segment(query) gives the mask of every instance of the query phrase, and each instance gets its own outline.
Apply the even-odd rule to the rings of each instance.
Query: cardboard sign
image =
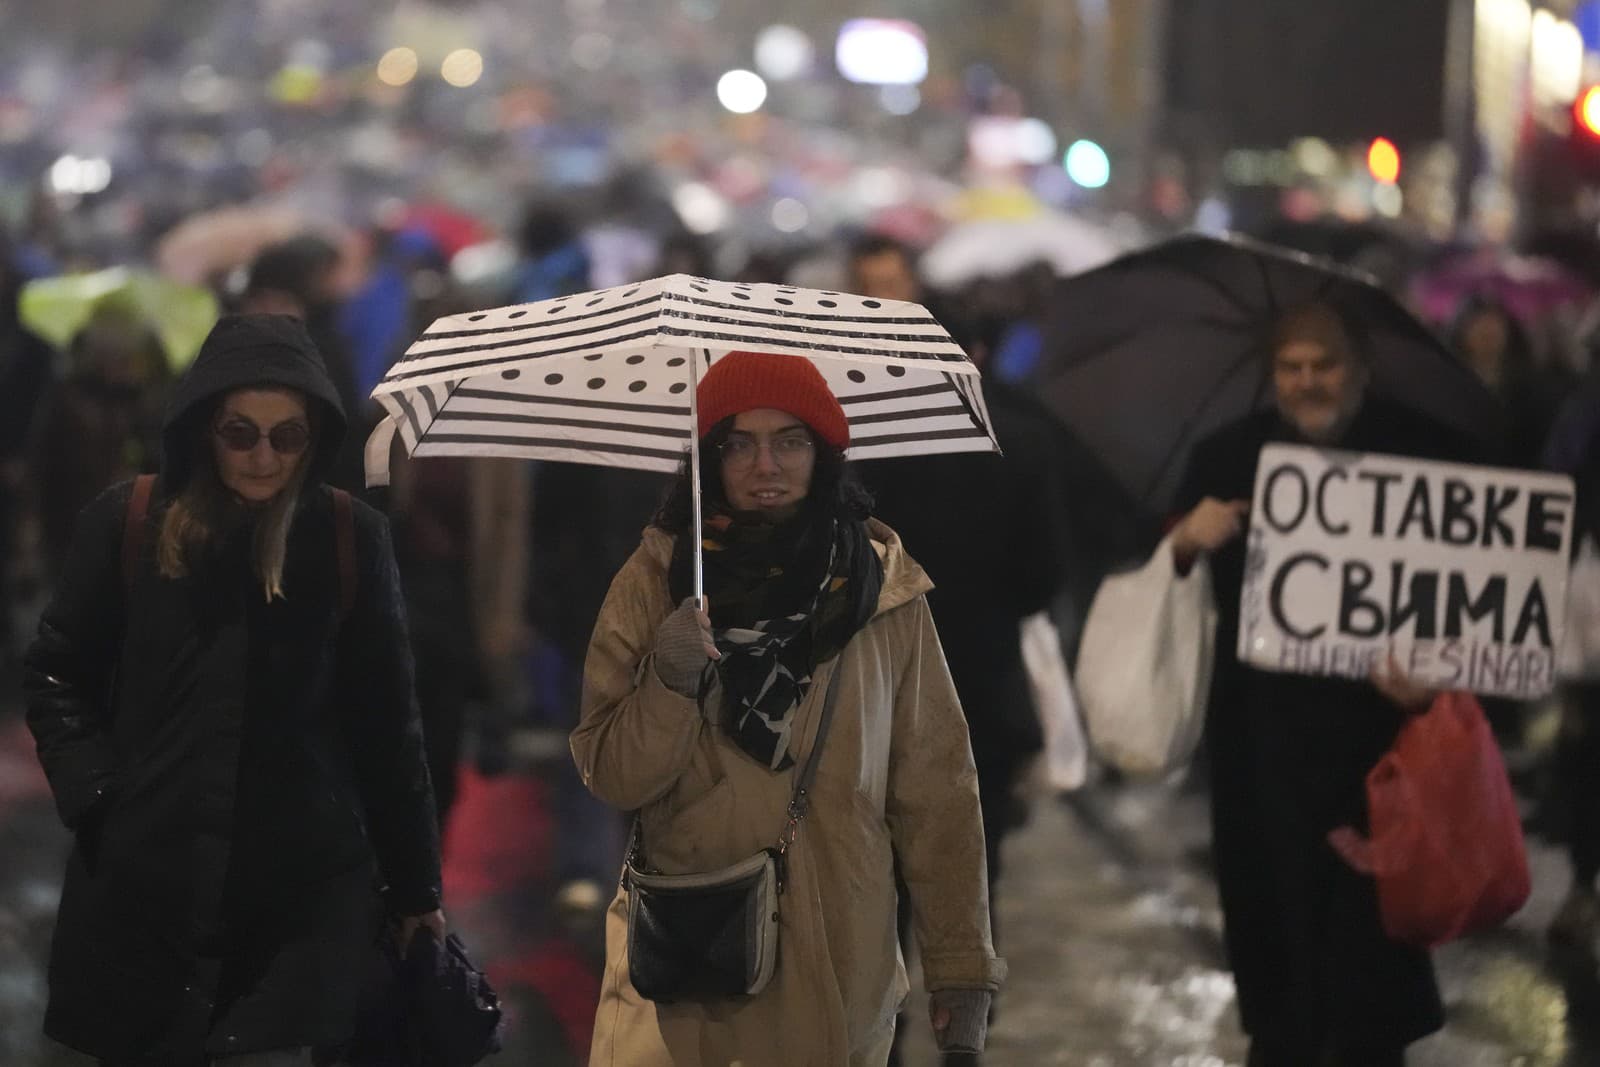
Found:
[[[1391,653],[1412,679],[1434,687],[1529,699],[1548,693],[1556,679],[1555,656],[1562,634],[1574,505],[1574,484],[1567,476],[1273,445],[1261,453],[1252,505],[1238,640],[1239,659],[1269,671],[1364,679]]]

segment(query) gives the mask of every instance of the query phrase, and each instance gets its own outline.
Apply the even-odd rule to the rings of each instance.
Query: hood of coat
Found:
[[[883,580],[875,617],[910,602],[933,589],[933,583],[921,566],[907,554],[898,535],[888,526],[876,519],[867,519],[868,534],[883,566]],[[675,537],[660,528],[651,525],[643,534],[643,549],[665,574],[670,565]]]
[[[338,450],[346,429],[346,416],[340,398],[318,350],[301,320],[285,315],[250,314],[226,316],[219,321],[208,336],[196,360],[176,385],[162,431],[162,482],[174,492],[180,490],[192,475],[196,440],[221,397],[237,388],[280,387],[301,391],[313,411],[316,439],[306,476],[307,485],[315,484],[325,475]]]

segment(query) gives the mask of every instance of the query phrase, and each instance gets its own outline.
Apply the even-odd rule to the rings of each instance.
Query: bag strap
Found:
[[[336,523],[336,543],[339,591],[340,619],[346,618],[354,607],[357,581],[356,568],[356,543],[352,499],[347,491],[333,487],[332,492]]]
[[[121,558],[121,574],[125,590],[131,593],[138,562],[143,546],[147,518],[156,476],[145,474],[135,478],[125,517]]]
[[[811,786],[814,782],[822,748],[831,723],[836,703],[842,665],[836,657],[823,704],[821,719],[812,745],[805,762],[796,777],[795,787],[789,807],[790,826],[786,826],[785,832],[790,842],[794,839],[791,827],[795,827],[808,811]]]

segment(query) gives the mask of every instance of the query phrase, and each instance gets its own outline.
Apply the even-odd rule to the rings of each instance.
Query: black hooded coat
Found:
[[[125,576],[121,558],[132,483],[111,487],[82,512],[57,590],[24,663],[29,721],[63,821],[76,832],[52,948],[45,1033],[69,1046],[114,1062],[184,1066],[214,1056],[342,1042],[350,1037],[360,989],[383,918],[382,884],[393,914],[420,914],[439,907],[438,836],[415,699],[404,609],[387,523],[376,511],[355,502],[355,603],[342,619],[334,505],[322,479],[343,435],[344,417],[337,393],[303,327],[287,317],[254,315],[220,321],[175,394],[163,434],[164,460],[135,564]],[[185,578],[165,579],[156,567],[156,545],[167,504],[187,485],[217,402],[232,389],[264,385],[294,388],[308,397],[317,439],[288,542],[282,597],[268,603],[253,566],[248,525],[226,534]]]

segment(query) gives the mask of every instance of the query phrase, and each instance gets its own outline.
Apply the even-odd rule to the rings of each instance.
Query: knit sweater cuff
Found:
[[[682,696],[693,697],[698,694],[702,675],[708,661],[705,651],[703,633],[695,616],[679,610],[664,621],[657,633],[654,651],[654,669],[662,684]]]
[[[950,1011],[950,1021],[942,1036],[940,1043],[941,1049],[982,1051],[985,1045],[992,994],[986,989],[943,989],[930,994],[936,1004]]]

